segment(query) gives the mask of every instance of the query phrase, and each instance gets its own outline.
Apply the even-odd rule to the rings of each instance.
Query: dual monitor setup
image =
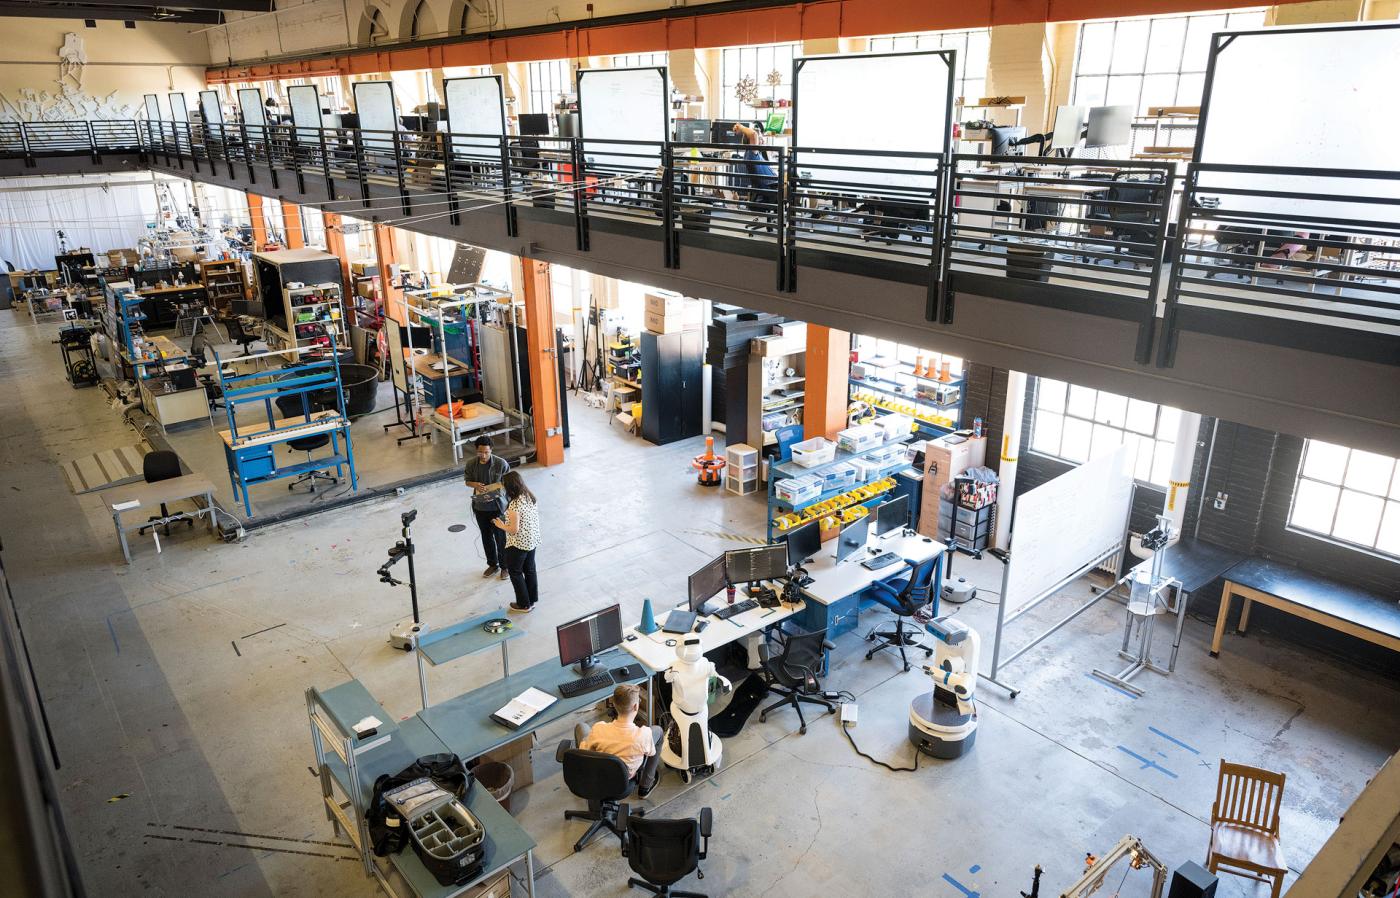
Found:
[[[766,120],[736,120],[676,119],[673,123],[673,134],[675,141],[683,143],[727,143],[740,144],[744,141],[734,130],[734,125],[741,124],[769,134],[781,134],[787,125],[787,111],[776,111],[769,114]],[[522,113],[518,115],[518,134],[523,137],[556,137],[563,138],[580,136],[578,112],[554,114]]]
[[[992,142],[989,155],[1009,155],[1013,147],[1024,143],[1048,140],[1048,146],[1054,150],[1069,154],[1079,147],[1090,149],[1131,145],[1133,106],[1124,105],[1086,107],[1066,105],[1057,108],[1053,131],[1048,134],[1032,135],[1027,142],[1026,128],[1019,126],[996,126],[990,129]]]

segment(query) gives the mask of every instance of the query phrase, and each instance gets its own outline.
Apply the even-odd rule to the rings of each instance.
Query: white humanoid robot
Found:
[[[670,710],[672,721],[664,739],[661,754],[662,761],[679,772],[683,782],[689,783],[694,774],[709,775],[719,768],[722,754],[722,741],[709,731],[708,723],[711,680],[717,680],[723,694],[732,691],[730,681],[716,674],[714,664],[703,656],[700,635],[691,634],[683,637],[676,649],[677,657],[665,674],[665,679],[672,687]]]
[[[909,719],[909,739],[921,751],[936,758],[949,759],[960,757],[972,748],[978,723],[977,709],[973,697],[977,686],[980,643],[979,634],[953,617],[944,616],[926,624],[926,630],[938,640],[933,664],[924,664],[923,669],[934,681],[934,691],[919,696],[911,703]]]

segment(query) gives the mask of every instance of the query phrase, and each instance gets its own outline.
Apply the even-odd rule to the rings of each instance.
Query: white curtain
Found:
[[[52,269],[59,249],[58,231],[62,229],[69,249],[87,248],[98,254],[109,249],[133,248],[147,230],[147,224],[157,222],[161,216],[154,189],[148,177],[141,181],[122,181],[112,175],[82,180],[42,178],[17,178],[0,180],[0,259],[18,268]],[[176,192],[177,203],[183,198]]]

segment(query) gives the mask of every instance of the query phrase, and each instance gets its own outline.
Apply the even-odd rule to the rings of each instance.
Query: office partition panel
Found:
[[[261,88],[242,88],[237,91],[237,97],[243,122],[252,132],[260,138],[267,123]]]
[[[392,82],[357,82],[352,85],[360,129],[365,132],[396,132],[399,126]],[[393,148],[393,137],[387,133],[366,133],[362,136],[363,146],[368,149],[391,152]]]
[[[317,143],[319,139],[319,130],[322,126],[322,117],[320,100],[317,88],[312,85],[296,85],[288,88],[287,93],[294,129],[295,140],[299,143]]]
[[[580,133],[585,155],[590,163],[597,165],[636,168],[660,163],[660,145],[669,139],[668,73],[666,66],[637,68],[582,70],[578,74]],[[640,139],[652,144],[602,144],[589,141]]]
[[[497,137],[505,133],[505,110],[502,79],[496,75],[444,79],[444,92],[448,130],[453,136],[451,142],[453,152],[479,157],[499,148],[499,142],[481,137],[464,137],[456,135],[489,135]]]
[[[172,120],[176,122],[187,123],[189,119],[187,101],[184,93],[171,93],[169,96],[169,101],[172,112]]]

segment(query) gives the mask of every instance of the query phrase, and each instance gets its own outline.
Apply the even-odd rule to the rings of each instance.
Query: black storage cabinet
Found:
[[[324,283],[340,284],[344,296],[343,274],[340,261],[336,256],[309,247],[258,253],[253,254],[255,285],[254,296],[262,302],[264,318],[284,331],[291,333],[284,293],[287,283],[297,283],[312,286]]]
[[[645,439],[659,445],[702,434],[702,402],[703,332],[698,329],[669,334],[658,334],[648,331],[641,333],[642,402],[643,406],[642,434]]]

